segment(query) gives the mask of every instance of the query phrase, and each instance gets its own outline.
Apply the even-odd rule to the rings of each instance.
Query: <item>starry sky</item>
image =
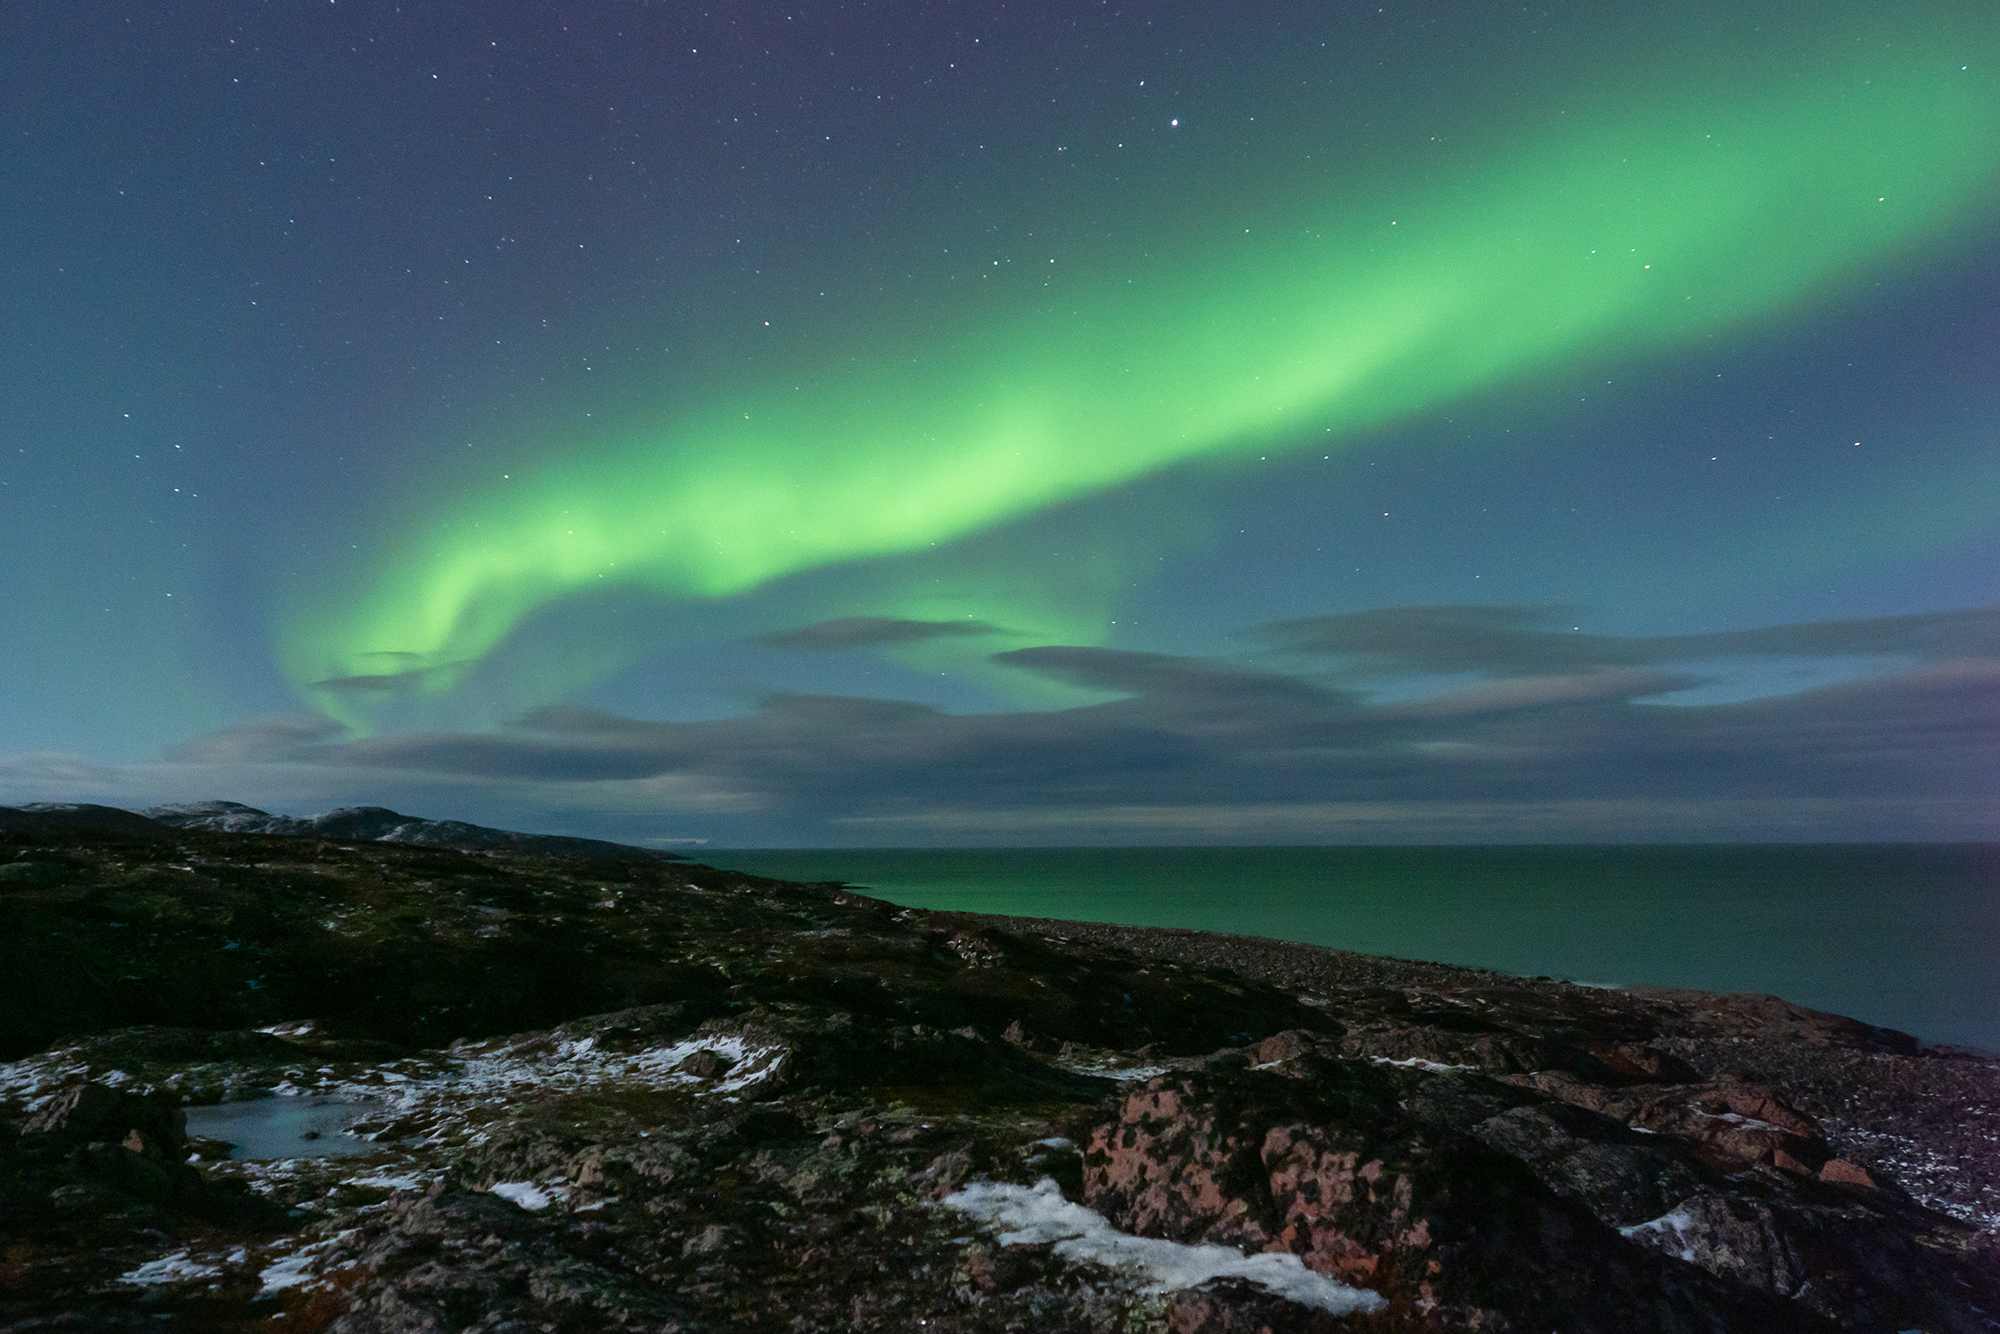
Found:
[[[0,802],[231,799],[294,813],[362,803],[549,832],[743,846],[1995,839],[2000,827],[2000,22],[1986,0],[1849,3],[948,3],[448,5],[302,0],[83,3],[0,10],[0,563]]]

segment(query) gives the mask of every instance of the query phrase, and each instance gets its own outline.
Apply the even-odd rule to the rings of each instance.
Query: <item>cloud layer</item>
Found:
[[[913,643],[930,640],[1001,633],[998,627],[983,621],[928,621],[873,617],[845,617],[822,621],[795,629],[763,636],[759,642],[774,648],[823,651]]]
[[[1054,645],[995,654],[997,664],[1120,697],[1062,711],[959,715],[901,700],[772,693],[745,716],[698,722],[658,722],[572,706],[542,708],[501,732],[408,734],[347,741],[324,719],[275,719],[230,728],[178,749],[165,767],[93,774],[88,795],[103,800],[120,786],[211,784],[227,782],[268,806],[271,784],[374,800],[407,793],[459,818],[538,809],[570,831],[630,838],[700,836],[733,843],[854,844],[1297,841],[1555,841],[1599,839],[1990,839],[2000,822],[2000,609],[1804,625],[1710,635],[1628,640],[1545,630],[1533,609],[1426,607],[1322,617],[1264,628],[1286,666]],[[1685,664],[1804,657],[1878,663],[1875,675],[1733,703],[1678,707],[1656,701],[1709,679]],[[43,756],[0,778],[0,799],[60,796],[64,766]],[[1447,681],[1431,693],[1374,701],[1370,687],[1411,677]],[[1320,667],[1331,658],[1368,664],[1374,679],[1330,683]],[[853,640],[882,643],[879,627]]]
[[[1275,646],[1299,653],[1353,658],[1382,669],[1442,673],[1472,671],[1503,675],[1644,666],[1734,658],[1911,656],[2000,658],[2000,614],[1991,609],[1945,611],[1682,636],[1618,637],[1563,632],[1548,625],[1560,623],[1560,609],[1518,607],[1432,606],[1391,608],[1291,620],[1262,628],[1263,637]]]

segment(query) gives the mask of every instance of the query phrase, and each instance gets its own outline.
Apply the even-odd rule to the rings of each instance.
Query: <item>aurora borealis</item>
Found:
[[[938,3],[751,11],[607,6],[563,23],[508,5],[461,24],[424,7],[199,4],[168,19],[108,4],[76,20],[10,19],[12,316],[1,503],[11,568],[39,571],[6,593],[10,794],[177,794],[254,781],[309,800],[414,793],[435,812],[612,834],[787,842],[1990,836],[2000,804],[1992,768],[2000,366],[2000,25],[1983,5],[1558,7],[1295,6],[1249,21],[1173,5],[1029,11]]]
[[[1581,108],[1575,125],[1540,132],[1431,200],[1393,178],[1274,208],[1276,240],[1221,241],[1168,262],[1140,288],[1110,264],[1064,282],[1063,303],[957,330],[942,351],[909,357],[865,352],[850,369],[807,368],[814,392],[786,383],[748,388],[628,443],[524,474],[398,545],[353,615],[329,615],[318,597],[294,618],[303,680],[367,676],[385,654],[427,666],[482,657],[532,608],[608,580],[639,583],[670,597],[726,597],[801,569],[923,548],[1193,457],[1343,446],[1355,432],[1578,357],[1644,353],[1761,315],[1995,202],[2000,116],[1991,85],[1949,62],[1975,46],[1962,35],[1774,80],[1783,91],[1708,88],[1695,68],[1654,73],[1673,93],[1637,107]],[[1096,643],[1103,626],[1044,625],[1083,634]]]

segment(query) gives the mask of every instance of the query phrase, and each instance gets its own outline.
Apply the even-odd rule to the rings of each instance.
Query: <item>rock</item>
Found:
[[[1614,1078],[1642,1084],[1697,1082],[1701,1079],[1700,1072],[1676,1055],[1645,1044],[1635,1043],[1620,1043],[1588,1051],[1588,1055],[1601,1064],[1604,1070]]]
[[[711,1049],[703,1048],[688,1056],[675,1069],[699,1079],[711,1080],[720,1076],[730,1069],[734,1063],[729,1057]]]
[[[1527,1164],[1556,1191],[1576,1199],[1613,1227],[1636,1224],[1665,1214],[1674,1203],[1701,1189],[1721,1189],[1722,1176],[1671,1141],[1633,1132],[1608,1116],[1559,1103],[1517,1107],[1475,1124],[1471,1132],[1484,1143]]]
[[[1803,1286],[1806,1276],[1805,1263],[1779,1223],[1777,1211],[1762,1201],[1713,1194],[1686,1199],[1658,1220],[1626,1230],[1627,1237],[1710,1272],[1780,1296],[1792,1296]]]
[[[146,1203],[158,1205],[170,1202],[178,1187],[196,1186],[181,1174],[170,1172],[157,1157],[151,1157],[124,1144],[94,1141],[83,1148],[81,1162],[94,1177],[111,1185],[115,1190]]]
[[[22,1125],[22,1135],[55,1135],[74,1141],[105,1141],[119,1143],[129,1151],[159,1161],[180,1161],[186,1157],[186,1114],[181,1109],[131,1095],[99,1084],[83,1083],[68,1086]]]
[[[979,1245],[968,1251],[962,1266],[968,1282],[978,1291],[985,1294],[1002,1294],[1011,1293],[1042,1280],[1054,1263],[1052,1255],[1053,1242],[995,1247]]]
[[[1333,1334],[1353,1327],[1353,1322],[1279,1297],[1244,1280],[1224,1278],[1175,1294],[1167,1309],[1167,1328],[1170,1334]]]
[[[1511,1077],[1509,1082],[1547,1092],[1576,1106],[1599,1112],[1629,1127],[1658,1134],[1670,1133],[1690,1139],[1717,1151],[1710,1159],[1725,1168],[1731,1160],[1772,1164],[1803,1175],[1814,1175],[1833,1155],[1817,1122],[1781,1100],[1769,1087],[1733,1081],[1687,1085],[1639,1085],[1616,1087],[1588,1084],[1558,1071]]]
[[[724,1250],[730,1245],[732,1235],[729,1229],[719,1224],[709,1224],[683,1244],[682,1253],[683,1257],[712,1255]]]
[[[1167,1239],[1296,1254],[1310,1270],[1389,1297],[1395,1312],[1460,1311],[1466,1320],[1507,1318],[1580,1329],[1673,1331],[1701,1312],[1726,1312],[1730,1328],[1811,1329],[1821,1315],[1843,1320],[1892,1301],[1893,1290],[1856,1280],[1869,1271],[1929,1272],[1914,1288],[1936,1293],[1949,1265],[1911,1242],[1891,1212],[1861,1214],[1780,1168],[1748,1189],[1710,1167],[1705,1138],[1637,1134],[1614,1118],[1561,1101],[1526,1102],[1465,1127],[1465,1110],[1482,1106],[1477,1096],[1425,1097],[1421,1085],[1483,1080],[1304,1057],[1288,1075],[1247,1066],[1230,1054],[1193,1073],[1151,1079],[1093,1131],[1084,1157],[1083,1200],[1126,1230]],[[1185,1297],[1175,1318],[1225,1329],[1304,1319],[1220,1299]],[[1783,1117],[1764,1090],[1734,1089],[1735,1104]],[[1699,1089],[1681,1108],[1724,1105],[1720,1091]],[[1662,1268],[1648,1254],[1686,1266]],[[1488,1082],[1493,1098],[1509,1086]]]
[[[1315,1035],[1294,1030],[1287,1030],[1264,1039],[1255,1049],[1256,1062],[1261,1066],[1279,1065],[1298,1058],[1318,1048]]]

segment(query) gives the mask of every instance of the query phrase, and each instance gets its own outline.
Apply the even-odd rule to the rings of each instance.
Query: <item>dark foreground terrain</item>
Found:
[[[136,815],[90,807],[0,808],[0,1328],[10,1329],[1243,1331],[1993,1331],[2000,1314],[2000,1063],[1765,997],[1601,990],[1258,940],[903,910],[839,886],[774,883],[631,848],[422,822],[367,808],[299,822],[216,804]],[[246,1159],[200,1133],[225,1117],[278,1139]],[[350,1129],[296,1129],[327,1098]]]

